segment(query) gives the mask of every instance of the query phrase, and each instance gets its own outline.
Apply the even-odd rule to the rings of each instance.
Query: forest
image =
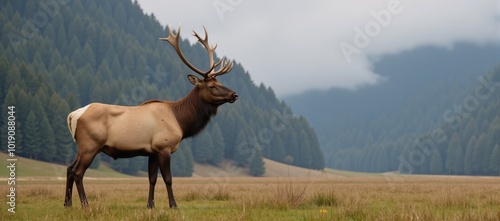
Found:
[[[478,45],[458,43],[451,49],[439,48],[428,46],[397,54],[385,56],[374,63],[374,72],[379,73],[384,80],[373,86],[369,86],[353,91],[334,89],[323,92],[313,92],[285,99],[297,113],[306,116],[316,130],[325,156],[327,167],[352,171],[375,172],[397,171],[405,173],[432,174],[487,175],[500,175],[500,86],[500,46],[492,44]],[[331,101],[326,104],[325,99]]]
[[[137,105],[150,99],[179,100],[193,87],[185,76],[190,73],[171,47],[157,38],[168,36],[168,28],[162,26],[153,15],[146,15],[136,1],[124,0],[101,1],[97,0],[45,1],[28,0],[24,1],[8,0],[0,2],[0,100],[3,113],[7,113],[9,106],[15,106],[17,155],[44,161],[67,165],[74,159],[76,147],[67,127],[66,118],[71,111],[93,102],[123,105]],[[277,99],[272,89],[262,84],[256,85],[249,74],[235,58],[233,71],[219,79],[223,84],[236,91],[241,97],[235,104],[221,106],[217,115],[203,132],[193,139],[184,140],[172,160],[172,171],[175,176],[192,176],[194,162],[217,165],[228,159],[240,167],[247,168],[251,176],[262,176],[265,172],[263,158],[298,166],[320,170],[324,168],[324,158],[315,132],[304,117],[296,117],[286,103]],[[105,162],[118,171],[133,175],[142,170],[147,171],[147,159],[143,157],[114,160],[104,154],[98,154],[90,167],[95,168]],[[200,44],[191,45],[187,39],[181,39],[181,46],[185,55],[197,67],[208,67],[208,58],[204,49]],[[0,119],[2,142],[7,141],[7,117]],[[0,151],[6,151],[6,145],[2,145]]]

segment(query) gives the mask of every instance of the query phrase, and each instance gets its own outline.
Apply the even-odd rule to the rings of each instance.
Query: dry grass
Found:
[[[90,209],[81,209],[75,187],[73,198],[73,208],[63,208],[64,181],[53,181],[45,180],[20,182],[17,188],[17,199],[16,214],[9,214],[5,203],[0,204],[0,220],[500,220],[500,178],[474,177],[455,178],[441,177],[407,177],[393,182],[383,178],[229,178],[225,179],[201,178],[174,178],[174,192],[179,206],[178,210],[169,210],[165,187],[159,182],[156,189],[156,209],[150,210],[146,209],[148,183],[146,178],[121,180],[85,180],[85,186],[90,205]],[[0,189],[0,194],[8,194],[4,184]]]

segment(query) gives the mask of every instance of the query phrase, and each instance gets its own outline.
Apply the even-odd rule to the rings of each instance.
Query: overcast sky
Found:
[[[203,25],[208,29],[211,44],[218,44],[217,52],[219,56],[225,56],[238,62],[249,72],[256,83],[262,83],[273,88],[279,97],[298,93],[313,89],[322,90],[337,87],[352,89],[376,83],[380,77],[371,70],[373,59],[389,53],[396,53],[425,45],[434,45],[451,49],[456,42],[471,42],[479,44],[500,43],[500,0],[494,0],[370,0],[325,0],[307,1],[303,0],[285,1],[241,0],[200,0],[178,1],[138,0],[144,11],[149,14],[153,13],[162,25],[170,25],[175,29],[180,22],[182,26],[181,35],[194,43],[196,39],[191,34],[191,29],[203,34]]]

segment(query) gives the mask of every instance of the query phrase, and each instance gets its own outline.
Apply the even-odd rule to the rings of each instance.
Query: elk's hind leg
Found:
[[[74,181],[74,179],[72,171],[74,167],[78,162],[79,158],[79,156],[77,155],[74,161],[68,166],[67,171],[67,175],[66,190],[64,206],[67,207],[71,207],[72,205],[72,192]]]
[[[88,203],[84,189],[83,184],[83,177],[86,171],[99,151],[100,148],[88,149],[82,148],[81,150],[79,147],[77,156],[78,156],[77,162],[75,164],[71,172],[78,191],[79,197],[83,208],[84,207],[88,207]]]

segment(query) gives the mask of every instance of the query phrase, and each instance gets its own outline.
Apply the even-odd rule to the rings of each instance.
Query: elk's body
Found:
[[[137,156],[149,156],[148,165],[148,170],[150,185],[147,208],[154,208],[154,191],[159,167],[167,189],[170,207],[176,207],[172,189],[172,180],[170,166],[170,155],[175,152],[183,139],[195,135],[205,127],[212,116],[216,114],[218,106],[228,102],[232,103],[237,100],[238,95],[218,82],[215,77],[229,72],[232,67],[232,63],[225,63],[223,59],[217,63],[213,63],[213,52],[216,48],[208,46],[208,38],[202,39],[195,33],[196,38],[206,47],[210,60],[210,69],[206,72],[202,72],[190,65],[181,53],[178,43],[179,35],[175,36],[170,30],[169,38],[160,39],[167,41],[172,45],[186,65],[205,78],[200,79],[193,75],[188,75],[188,79],[195,86],[187,96],[176,102],[156,100],[148,101],[138,106],[123,106],[93,103],[74,111],[68,115],[68,126],[78,146],[76,159],[68,166],[66,191],[65,206],[72,206],[72,193],[73,183],[76,183],[82,206],[87,206],[88,204],[82,182],[84,173],[98,153],[103,152],[113,158],[125,158]],[[213,70],[222,63],[222,67],[217,71]]]
[[[102,146],[101,151],[114,158],[122,158],[126,155],[137,156],[135,155],[147,156],[157,151],[169,148],[172,153],[176,150],[178,144],[182,138],[183,134],[172,110],[171,103],[158,101],[146,103],[142,105],[129,107],[96,103],[91,104],[87,106],[81,116],[78,119],[79,110],[69,115],[69,122],[77,120],[77,124],[73,126],[75,130],[78,126],[78,131],[71,131],[74,138],[90,140],[97,145]]]

